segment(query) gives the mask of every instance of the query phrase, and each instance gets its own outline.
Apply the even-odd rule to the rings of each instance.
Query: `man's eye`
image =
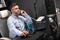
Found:
[[[19,8],[14,8],[17,9]]]

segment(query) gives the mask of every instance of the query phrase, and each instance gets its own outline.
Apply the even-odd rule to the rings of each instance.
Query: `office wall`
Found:
[[[36,6],[37,17],[44,15],[46,15],[46,11],[45,0],[38,0]]]
[[[55,0],[56,2],[56,7],[59,8],[60,8],[60,0]]]
[[[11,4],[10,0],[5,0],[6,5],[9,10],[10,3]]]
[[[26,10],[28,14],[32,17],[36,19],[37,18],[40,16],[45,14],[46,13],[45,4],[45,0],[12,0],[14,1],[11,0],[11,3],[14,3],[15,2],[19,4],[20,8],[21,9],[22,9]]]

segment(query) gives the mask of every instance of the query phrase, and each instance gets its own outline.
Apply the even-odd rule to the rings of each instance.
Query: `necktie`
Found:
[[[26,24],[27,26],[26,27],[28,32],[31,33],[32,33],[33,29],[32,31],[32,26],[33,26],[32,22],[27,22]]]

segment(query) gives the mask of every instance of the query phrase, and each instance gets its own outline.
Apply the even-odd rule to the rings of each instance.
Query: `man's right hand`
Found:
[[[22,16],[26,16],[26,11],[22,10],[20,11]]]

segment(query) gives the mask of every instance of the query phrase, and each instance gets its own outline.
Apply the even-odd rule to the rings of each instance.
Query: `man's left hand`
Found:
[[[23,34],[24,32],[27,36],[29,33],[27,31],[23,31]]]

